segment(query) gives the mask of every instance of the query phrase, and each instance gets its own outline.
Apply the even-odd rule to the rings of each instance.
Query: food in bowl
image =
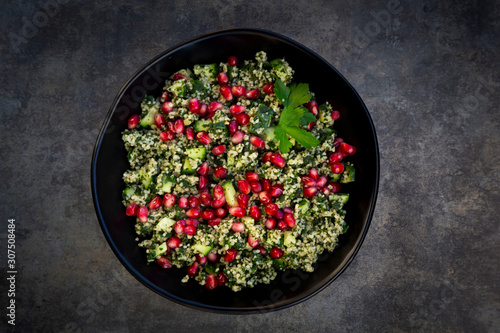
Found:
[[[341,185],[355,180],[355,168],[347,160],[357,149],[338,137],[332,127],[341,114],[327,102],[319,104],[306,83],[292,84],[294,71],[284,58],[268,61],[266,52],[256,53],[255,59],[241,62],[235,57],[229,57],[227,63],[195,65],[192,69],[181,69],[166,80],[162,96],[146,96],[141,104],[142,114],[129,117],[128,128],[122,134],[130,166],[123,176],[126,186],[122,196],[127,215],[136,217],[135,229],[139,246],[145,248],[148,262],[154,262],[164,268],[187,267],[184,282],[193,279],[210,289],[225,285],[236,291],[272,281],[280,270],[297,269],[312,272],[314,263],[322,252],[333,250],[338,243],[338,237],[347,230],[343,207],[349,198],[349,193],[341,193]]]

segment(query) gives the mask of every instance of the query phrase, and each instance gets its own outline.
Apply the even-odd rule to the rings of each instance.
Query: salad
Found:
[[[251,60],[240,61],[232,55],[225,63],[196,65],[192,68],[180,70],[167,79],[161,96],[146,96],[141,104],[142,114],[131,116],[122,135],[130,166],[123,176],[126,186],[122,194],[127,216],[134,216],[138,245],[145,249],[148,263],[156,264],[165,269],[175,267],[187,270],[183,282],[193,279],[210,289],[225,285],[235,291],[273,281],[279,271],[290,269],[314,270],[313,265],[324,251],[332,251],[338,243],[338,236],[346,232],[344,204],[349,200],[349,193],[341,193],[341,185],[354,181],[355,170],[349,159],[357,150],[336,135],[333,124],[341,115],[327,102],[318,102],[306,83],[292,83],[294,71],[285,59],[268,60],[265,52],[261,51]]]

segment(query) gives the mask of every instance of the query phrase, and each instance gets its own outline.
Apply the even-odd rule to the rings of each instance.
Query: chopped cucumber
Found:
[[[309,202],[307,200],[303,200],[297,205],[299,206],[298,209],[300,213],[300,214],[304,215],[309,209]]]
[[[185,175],[193,174],[195,173],[198,166],[195,159],[192,159],[187,156],[186,156],[181,170],[182,174],[187,174]]]
[[[285,246],[289,246],[296,243],[296,241],[295,236],[294,236],[292,231],[285,231],[284,234],[284,244]]]
[[[330,201],[337,202],[341,204],[341,207],[347,203],[349,199],[349,194],[347,193],[343,194],[345,193],[338,194],[338,193],[329,196]]]
[[[209,64],[207,65],[195,65],[194,68],[194,74],[195,74],[200,77],[204,77],[209,79],[212,80],[216,79],[218,73],[217,66],[216,64]]]
[[[331,173],[330,176],[331,176],[331,180],[335,182],[339,181],[341,178],[342,174],[337,174]]]
[[[256,114],[253,119],[249,129],[249,132],[254,134],[258,134],[258,130],[268,128],[270,125],[272,116],[274,112],[272,109],[263,104],[260,104]]]
[[[199,147],[195,148],[190,148],[186,149],[186,154],[189,158],[193,159],[197,159],[201,160],[205,159],[206,153],[206,148],[204,147]]]
[[[126,187],[123,192],[123,196],[124,200],[129,200],[135,193],[135,189],[131,187]]]
[[[196,251],[205,256],[210,252],[213,247],[213,245],[203,245],[199,243],[197,243],[193,245],[193,247]]]
[[[155,257],[159,256],[163,254],[167,251],[167,246],[166,242],[164,242],[156,248],[154,254],[155,252]]]
[[[227,203],[231,206],[238,206],[237,200],[236,197],[236,192],[234,187],[231,181],[227,181],[221,186],[223,187],[226,200]]]
[[[178,81],[174,81],[172,84],[167,90],[173,94],[174,96],[181,97],[185,97],[187,89],[186,86],[186,81],[184,80],[176,80]]]
[[[355,170],[354,166],[347,164],[346,164],[344,168],[344,171],[340,180],[340,183],[347,183],[354,182],[355,180]]]
[[[275,137],[274,130],[275,132],[275,127],[269,127],[265,129],[262,136],[262,139],[269,142],[270,141],[272,141]]]
[[[172,189],[175,185],[176,181],[175,177],[169,174],[165,173],[164,172],[161,176],[157,178],[158,183],[157,185],[157,189],[159,194],[167,193],[171,193]],[[160,183],[159,179],[160,180],[162,181]]]
[[[164,231],[169,232],[171,227],[177,222],[167,217],[165,217],[161,219],[155,227],[154,229],[157,231]]]
[[[204,131],[208,131],[212,122],[211,120],[207,119],[200,119],[195,122],[194,129],[197,132]]]

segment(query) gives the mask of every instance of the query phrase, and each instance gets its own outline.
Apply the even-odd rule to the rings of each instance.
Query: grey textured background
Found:
[[[390,0],[310,1],[299,3],[272,1],[195,1],[173,2],[102,0],[61,0],[44,22],[45,4],[55,0],[31,1],[1,1],[0,76],[1,221],[2,315],[1,325],[9,331],[74,332],[208,331],[273,332],[345,331],[388,332],[418,331],[461,332],[500,332],[500,248],[499,236],[500,196],[500,94],[500,5],[498,1],[404,1],[390,14]],[[90,189],[90,162],[95,139],[117,91],[138,68],[160,52],[188,38],[221,28],[250,27],[267,29],[287,36],[316,51],[347,77],[365,101],[377,129],[381,155],[381,180],[377,207],[367,238],[353,263],[333,284],[312,299],[291,308],[268,314],[245,316],[219,315],[192,310],[169,301],[146,289],[123,268],[108,246],[95,216]],[[17,238],[17,331],[6,324],[6,243],[8,218],[16,218]],[[383,10],[391,15],[378,24],[375,16]],[[35,32],[27,29],[32,22],[41,26]],[[25,39],[12,44],[14,34]]]

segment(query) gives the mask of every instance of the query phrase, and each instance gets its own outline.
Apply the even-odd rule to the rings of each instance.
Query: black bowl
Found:
[[[164,52],[148,63],[127,82],[118,95],[109,111],[96,143],[92,163],[91,173],[92,191],[96,212],[103,231],[112,249],[125,267],[142,283],[159,294],[181,304],[209,311],[232,313],[246,313],[281,309],[301,302],[317,293],[338,277],[351,261],[359,249],[366,234],[374,211],[379,179],[379,154],[374,126],[365,105],[354,89],[339,72],[318,55],[293,40],[267,31],[249,29],[238,29],[215,32],[187,41]],[[140,111],[140,103],[145,93],[159,95],[164,85],[164,80],[174,72],[180,69],[203,63],[217,63],[225,61],[230,54],[242,60],[252,59],[259,50],[266,51],[269,59],[285,57],[295,71],[294,82],[307,82],[319,101],[328,101],[341,112],[341,118],[334,124],[341,138],[357,147],[357,153],[349,159],[356,166],[356,181],[342,188],[352,196],[346,206],[348,232],[340,237],[340,245],[331,253],[326,253],[321,256],[313,273],[289,270],[282,273],[269,285],[261,284],[251,289],[234,292],[227,288],[218,288],[210,292],[195,282],[182,283],[181,279],[185,274],[185,269],[162,269],[157,265],[147,265],[145,251],[138,247],[134,230],[134,218],[127,217],[121,201],[121,193],[124,187],[121,175],[128,167],[125,149],[121,140],[121,132],[126,128],[129,116]]]

